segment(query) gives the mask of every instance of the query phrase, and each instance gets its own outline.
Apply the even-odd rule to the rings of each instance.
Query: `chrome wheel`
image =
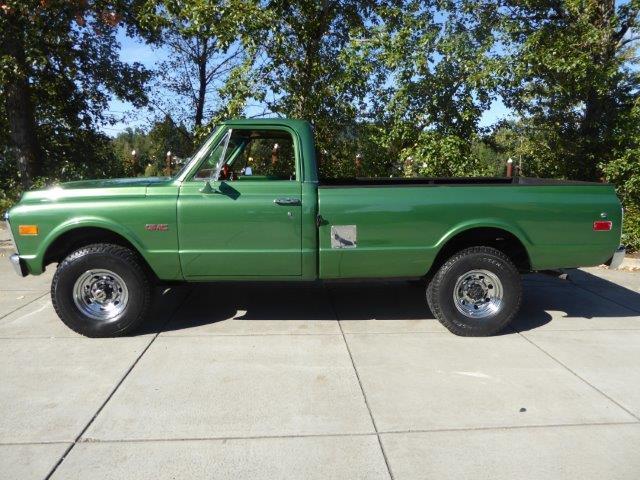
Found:
[[[73,296],[75,304],[83,314],[95,320],[102,321],[109,321],[121,315],[127,307],[129,296],[127,286],[120,276],[110,270],[97,269],[87,271],[79,276],[74,285],[73,290]]]
[[[471,318],[485,318],[495,314],[499,311],[503,303],[503,289],[502,284],[498,277],[493,273],[487,270],[471,270],[458,277],[454,288],[453,295],[454,303],[458,311],[464,315]]]

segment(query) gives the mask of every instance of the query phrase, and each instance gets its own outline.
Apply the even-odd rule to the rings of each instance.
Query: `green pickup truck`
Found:
[[[296,119],[231,120],[217,127],[193,158],[174,177],[79,181],[24,193],[20,202],[5,215],[18,252],[10,258],[20,276],[41,274],[49,264],[58,263],[51,289],[52,303],[65,325],[86,336],[114,336],[129,333],[147,317],[152,301],[153,285],[158,282],[279,281],[305,281],[347,279],[426,279],[425,299],[434,315],[455,335],[488,336],[501,330],[516,316],[522,297],[520,273],[619,262],[625,254],[619,243],[623,213],[613,187],[608,184],[520,178],[319,178],[312,128],[308,123]]]

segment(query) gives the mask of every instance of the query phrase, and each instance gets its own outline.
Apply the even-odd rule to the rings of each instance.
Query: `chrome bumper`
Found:
[[[19,276],[24,277],[28,276],[28,271],[24,261],[20,258],[18,254],[12,254],[9,258],[12,265],[15,271]]]
[[[610,269],[618,269],[624,260],[626,251],[625,247],[621,245],[616,250],[614,254],[611,259],[607,263]]]
[[[13,253],[15,254],[10,255],[9,259],[15,271],[19,276],[23,277],[27,276],[29,272],[25,263],[20,257],[18,253]],[[16,244],[12,234],[11,226],[9,221],[10,217],[8,212],[4,212],[3,219],[6,223],[7,228],[11,239],[12,245],[17,252]]]

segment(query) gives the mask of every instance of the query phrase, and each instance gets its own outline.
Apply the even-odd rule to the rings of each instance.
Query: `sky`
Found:
[[[146,109],[138,109],[128,102],[114,98],[110,101],[107,113],[117,122],[112,125],[105,125],[101,127],[102,131],[106,134],[113,137],[130,127],[145,127],[149,124],[153,114]],[[128,63],[138,62],[150,69],[154,69],[168,54],[162,49],[153,48],[145,43],[127,36],[124,29],[120,28],[117,35],[121,48],[119,56],[122,61]]]
[[[129,103],[114,98],[109,102],[108,113],[117,123],[102,126],[101,130],[109,136],[114,137],[128,128],[147,128],[154,118],[154,113],[146,109],[138,109]],[[121,28],[118,32],[117,38],[121,46],[120,55],[121,60],[128,63],[139,62],[149,69],[155,69],[161,61],[167,57],[167,51],[161,48],[153,48],[137,39],[126,36],[125,31]],[[493,102],[490,109],[484,113],[480,123],[481,127],[492,125],[497,121],[509,117],[509,111],[499,98]]]

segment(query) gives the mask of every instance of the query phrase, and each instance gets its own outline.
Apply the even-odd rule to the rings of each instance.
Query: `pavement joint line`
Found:
[[[79,443],[82,437],[109,402],[132,371],[157,338],[163,332],[162,328],[168,324],[174,316],[192,295],[193,288],[178,305],[169,317],[154,335],[142,351],[126,371],[92,417],[72,442],[46,476],[44,480],[50,480],[53,475],[73,449],[75,445]]]
[[[4,288],[0,287],[0,292],[6,292],[4,293],[11,292],[21,292],[19,291],[26,292],[35,292],[39,293],[44,292],[42,288]],[[48,289],[44,289],[48,292],[50,290]]]
[[[635,331],[640,330],[640,325],[637,327],[611,328],[567,329],[550,329],[538,330],[538,328],[527,330],[524,332],[559,332],[557,333],[566,332],[582,332],[605,331]],[[425,334],[428,335],[438,334],[447,335],[451,335],[450,332],[430,331],[416,331],[412,332],[408,331],[409,332],[346,332],[345,335],[408,335],[406,334],[415,335]],[[522,333],[515,330],[508,331],[503,329],[502,333],[496,335],[499,337],[511,334]]]
[[[484,431],[534,429],[581,427],[640,425],[639,421],[627,421],[625,422],[603,422],[581,423],[551,424],[542,424],[481,427],[461,427],[445,428],[398,430],[391,430],[375,432],[349,433],[329,433],[307,434],[275,435],[218,437],[190,437],[168,438],[144,438],[122,439],[105,439],[87,438],[81,439],[76,443],[93,444],[138,443],[187,442],[226,441],[261,440],[307,438],[361,437],[384,435],[424,433],[438,433]],[[0,442],[0,446],[43,445],[68,444],[72,441],[53,441],[27,442]]]
[[[87,438],[83,439],[78,443],[93,444],[131,443],[162,442],[182,442],[229,441],[256,440],[290,439],[301,438],[324,438],[347,437],[356,437],[377,436],[376,432],[347,433],[331,433],[278,435],[263,435],[220,437],[190,437],[168,438],[143,438],[121,439],[103,439]]]
[[[316,336],[320,335],[325,336],[340,336],[340,333],[326,333],[322,332],[316,333],[257,333],[235,334],[210,334],[212,333],[177,335],[179,334],[173,334],[167,335],[165,331],[162,337],[163,339],[170,338],[176,339],[183,338],[197,338],[220,337],[247,337],[270,336]]]
[[[424,429],[396,430],[384,430],[376,432],[332,433],[276,435],[230,436],[159,438],[104,439],[90,438],[81,439],[78,443],[89,444],[139,443],[188,442],[225,441],[260,440],[307,438],[361,437],[402,434],[463,432],[515,430],[533,429],[581,427],[618,426],[635,425],[640,427],[640,422],[631,420],[623,422],[601,422],[579,423],[514,425],[478,427],[460,427]],[[70,442],[57,441],[53,442],[22,442],[0,443],[0,446],[13,445],[54,444],[66,444]]]
[[[91,341],[97,340],[96,339],[79,335],[62,335],[56,336],[52,335],[34,336],[0,336],[0,340],[17,340],[21,341],[34,340],[44,340],[49,339],[53,340],[60,339],[72,339],[92,342]],[[129,339],[136,338],[141,338],[147,336],[156,335],[157,331],[156,333],[150,333],[138,335],[132,335],[124,337]],[[113,340],[113,338],[109,337],[104,337],[100,340]]]
[[[565,368],[569,372],[582,381],[588,385],[593,389],[637,420],[640,421],[640,417],[624,406],[607,394],[585,379],[561,361],[556,358],[548,352],[526,336],[520,333],[518,333],[521,337],[561,366]]]
[[[181,335],[162,335],[162,338],[182,338],[215,337],[242,337],[247,336],[251,337],[264,336],[316,336],[320,335],[325,336],[341,336],[342,332],[332,333],[326,333],[259,333],[237,334],[203,334]],[[417,331],[413,332],[346,332],[345,335],[379,335],[426,334],[449,334],[449,332],[427,331]],[[630,328],[627,330],[636,330],[631,328]]]
[[[571,332],[602,332],[613,331],[611,332],[620,331],[635,331],[640,330],[640,325],[637,327],[611,328],[589,328],[581,329],[577,328],[573,329],[544,329],[540,330],[537,328],[526,330],[519,332],[514,331],[513,333],[537,333],[552,332],[556,333]],[[573,318],[579,318],[578,316]],[[639,321],[640,324],[640,318]]]
[[[42,299],[44,296],[49,295],[50,291],[46,291],[46,292],[37,297],[30,301],[25,304],[19,306],[13,310],[5,314],[1,315],[0,316],[0,320],[1,320],[10,315],[30,305],[38,300]]]
[[[411,332],[345,332],[344,334],[347,336],[355,336],[378,335],[436,335],[451,336],[452,334],[447,331],[415,331]]]
[[[386,453],[369,403],[358,371],[350,348],[345,335],[331,296],[331,292],[327,289],[325,293],[329,302],[330,307],[338,323],[339,328],[355,374],[367,409],[371,420],[388,473],[391,480],[394,480],[394,476]]]
[[[166,332],[159,332],[162,339],[198,338],[241,337],[258,337],[281,336],[341,336],[341,333],[262,333],[240,334],[218,334],[166,335]],[[640,330],[640,325],[636,327],[612,328],[567,329],[528,330],[525,333],[533,332],[534,334],[538,331],[543,332],[552,332],[560,334],[567,332],[599,332],[636,331]],[[428,331],[386,332],[373,332],[344,332],[344,336],[385,335],[450,335],[450,332]],[[87,338],[79,335],[43,335],[39,336],[0,336],[0,340],[25,340],[64,339],[87,340]],[[501,336],[524,333],[513,330],[508,332],[504,332]]]
[[[62,441],[56,440],[58,441],[35,441],[13,442],[0,442],[0,447],[5,446],[13,446],[34,445],[63,445],[70,444],[71,440],[66,441]]]
[[[592,294],[609,301],[613,303],[626,309],[636,313],[640,313],[640,309],[635,308],[621,303],[614,299],[608,297],[598,292],[589,289],[578,284],[574,283],[574,285],[584,291]],[[631,292],[636,293],[629,289],[628,289]],[[625,288],[627,287],[622,287]]]
[[[76,336],[71,335],[65,336],[54,336],[48,335],[50,336],[0,336],[0,340],[30,340],[63,339],[70,339],[87,340],[87,338]]]
[[[379,435],[407,434],[420,433],[437,433],[460,432],[489,431],[515,430],[530,429],[558,428],[581,427],[615,426],[636,425],[640,426],[640,421],[631,420],[623,422],[600,422],[578,423],[554,424],[540,424],[500,426],[474,427],[461,427],[425,429],[397,430],[379,431]]]

